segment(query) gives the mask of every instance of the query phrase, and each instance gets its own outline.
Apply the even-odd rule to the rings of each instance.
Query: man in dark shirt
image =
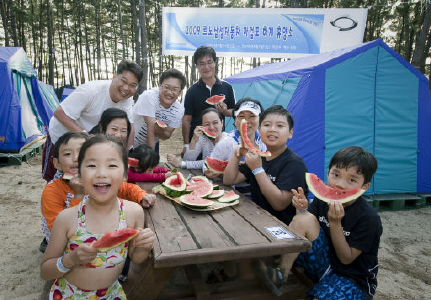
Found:
[[[196,126],[200,125],[201,113],[204,109],[213,106],[205,102],[207,98],[216,95],[225,95],[225,100],[224,101],[215,105],[216,110],[217,109],[225,116],[232,117],[232,109],[235,104],[234,92],[232,86],[228,83],[217,78],[215,74],[216,62],[217,61],[216,54],[213,48],[205,46],[201,46],[195,51],[193,59],[197,67],[200,76],[199,80],[192,85],[186,92],[184,103],[185,111],[182,121],[182,130],[184,145],[183,153],[184,152],[190,141]]]

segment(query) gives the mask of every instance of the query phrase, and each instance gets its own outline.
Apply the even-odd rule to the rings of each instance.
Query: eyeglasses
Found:
[[[214,62],[216,61],[211,60],[206,62],[201,62],[197,63],[198,67],[201,67],[210,66],[216,63]]]
[[[181,88],[175,87],[171,87],[167,85],[162,84],[161,86],[165,91],[169,91],[175,94],[177,94],[181,92]]]
[[[127,86],[128,89],[135,90],[138,88],[138,84],[134,83],[129,83],[126,78],[122,77],[119,77],[120,80],[123,86]]]

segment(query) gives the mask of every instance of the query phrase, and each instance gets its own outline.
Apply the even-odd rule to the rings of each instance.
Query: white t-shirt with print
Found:
[[[143,92],[139,97],[133,109],[133,114],[135,122],[134,124],[135,128],[135,133],[134,148],[142,144],[146,144],[147,138],[147,125],[143,117],[145,116],[152,117],[165,123],[171,127],[176,128],[180,127],[182,118],[184,114],[184,107],[179,101],[175,101],[169,108],[165,108],[160,104],[159,97],[159,88],[156,87]],[[156,136],[156,144],[158,140]]]
[[[111,108],[117,108],[123,110],[127,113],[130,122],[133,123],[133,115],[132,107],[134,102],[132,98],[120,101],[116,103],[112,101],[109,94],[109,90],[112,80],[99,80],[97,81],[91,81],[79,86],[60,104],[65,114],[75,121],[81,127],[88,131],[97,125],[104,110]],[[58,119],[53,116],[50,121],[49,128],[49,132],[52,142],[55,143],[61,135],[69,131]]]

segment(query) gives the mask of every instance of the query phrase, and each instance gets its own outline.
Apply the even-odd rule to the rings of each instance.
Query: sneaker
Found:
[[[40,252],[44,253],[46,250],[48,242],[47,242],[46,238],[44,238],[40,245],[39,250]]]
[[[284,293],[282,289],[284,282],[284,276],[283,272],[280,268],[267,265],[262,260],[258,260],[255,266],[258,276],[263,282],[271,292],[274,296],[280,296]]]

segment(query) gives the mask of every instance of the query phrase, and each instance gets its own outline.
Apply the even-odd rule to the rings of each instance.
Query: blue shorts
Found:
[[[346,299],[357,300],[366,300],[367,298],[360,288],[355,285],[351,280],[335,273],[330,267],[329,254],[329,241],[322,229],[320,229],[319,235],[312,243],[312,249],[308,252],[301,252],[295,262],[295,264],[303,268],[308,277],[316,283],[307,293],[307,299],[332,300]]]

